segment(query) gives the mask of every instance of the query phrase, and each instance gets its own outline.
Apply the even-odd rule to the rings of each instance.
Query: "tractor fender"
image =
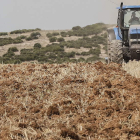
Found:
[[[121,39],[122,37],[121,32],[120,30],[119,32],[117,27],[113,28],[111,28],[107,29],[108,34],[108,38],[110,42],[113,40],[123,40]]]

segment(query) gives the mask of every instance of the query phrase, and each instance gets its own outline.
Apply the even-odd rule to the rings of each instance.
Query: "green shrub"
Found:
[[[68,32],[64,34],[65,33],[61,34],[61,36],[66,37],[66,35],[73,36],[85,36],[92,35],[96,35],[102,32],[102,31],[107,29],[107,26],[103,23],[96,23],[98,24],[89,25],[82,28],[80,26],[76,26],[72,28],[72,31],[68,31]]]
[[[56,42],[57,38],[56,37],[52,37],[48,40],[51,42]]]
[[[10,51],[6,53],[2,56],[5,57],[10,58],[15,55],[13,51]]]
[[[42,35],[38,32],[35,32],[31,33],[31,35],[27,38],[25,39],[28,41],[35,39],[39,39],[37,38],[41,36]]]
[[[24,42],[20,39],[14,39],[13,42],[14,44],[18,44]]]
[[[22,55],[29,54],[33,54],[33,49],[21,49],[20,52],[20,54],[24,54]]]
[[[0,36],[8,35],[8,33],[6,32],[0,32]]]
[[[30,36],[33,38],[37,38],[41,36],[42,35],[38,32],[33,32],[33,34],[32,32]]]
[[[10,38],[0,38],[0,46],[3,46],[9,44],[13,44],[22,43],[23,41],[21,39],[17,40],[18,39],[13,39],[9,37]]]
[[[82,28],[80,26],[76,26],[71,29],[75,31],[76,30],[80,30]]]
[[[85,62],[85,59],[81,57],[78,59],[78,62]]]
[[[28,29],[16,30],[10,32],[10,34],[20,34],[28,32],[38,31],[42,30],[38,28],[35,29]]]
[[[32,37],[27,37],[26,40],[28,41],[32,40]]]
[[[90,55],[90,53],[88,52],[82,52],[81,55],[86,56],[86,55]]]
[[[99,56],[95,55],[95,56],[87,58],[86,62],[89,62],[87,63],[95,61],[100,60]]]
[[[38,57],[37,61],[38,60],[40,62],[47,62],[48,61],[48,57],[46,56],[41,56],[43,57]]]
[[[4,63],[3,62],[3,57],[0,56],[0,64]]]
[[[46,35],[48,38],[52,37],[52,34],[51,33],[47,33]]]
[[[8,49],[8,53],[9,52],[13,51],[11,52],[17,52],[19,50],[15,47],[12,47]]]
[[[32,54],[25,54],[23,55],[19,55],[15,56],[16,58],[17,59],[23,62],[24,61],[31,61],[35,60],[35,56]]]
[[[52,46],[47,46],[45,51],[48,52],[54,52],[63,51],[65,50],[58,45],[50,45]]]
[[[75,52],[71,51],[73,52],[66,53],[68,54],[66,56],[70,58],[74,57],[75,56]]]
[[[68,36],[69,34],[69,37],[73,36],[73,32],[72,31],[68,31],[67,34]]]
[[[100,48],[94,48],[96,49],[91,49],[89,50],[89,54],[94,54],[98,56],[99,56],[100,52],[101,54]]]
[[[104,37],[98,36],[94,36],[91,38],[93,42],[98,44],[102,44],[106,43],[106,39]]]
[[[66,40],[65,39],[61,37],[57,39],[58,42],[62,42]]]
[[[77,52],[76,55],[80,55],[82,54]]]
[[[67,36],[67,32],[62,32],[60,33],[62,37],[66,37]]]
[[[26,36],[22,35],[16,38],[18,40],[22,39],[26,39]]]
[[[12,44],[13,43],[13,39],[9,37],[10,38],[0,38],[0,46],[3,46],[8,44]]]
[[[77,59],[71,59],[70,62],[75,63],[77,63]]]
[[[52,32],[52,36],[56,36],[60,34],[58,32],[54,32],[53,34]]]
[[[56,59],[57,57],[54,53],[50,53],[48,57],[48,58],[52,59]]]
[[[37,49],[41,48],[41,44],[39,43],[35,43],[34,45],[34,49]]]

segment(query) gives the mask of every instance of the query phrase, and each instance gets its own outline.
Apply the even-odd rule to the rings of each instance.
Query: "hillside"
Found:
[[[48,31],[39,29],[25,30],[26,29],[13,31],[9,33],[0,33],[0,63],[7,63],[5,64],[11,63],[18,64],[16,63],[21,63],[27,61],[36,61],[40,63],[54,63],[75,62],[93,62],[104,59],[107,55],[106,56],[107,51],[106,32],[107,27],[109,27],[113,25],[108,25],[101,23],[96,23],[98,24],[89,25],[84,27],[76,26],[74,27],[70,30],[66,30]],[[37,49],[35,49],[34,45],[39,43],[40,47]]]
[[[0,140],[68,140],[70,139],[77,140],[136,140],[140,139],[139,104],[140,106],[140,83],[139,79],[130,75],[125,71],[140,77],[139,70],[135,74],[134,68],[140,68],[140,62],[134,62],[129,64],[125,64],[122,66],[114,63],[106,64],[99,62],[94,64],[88,63],[80,63],[76,64],[72,63],[62,64],[32,64],[28,63],[16,64],[0,64],[0,98],[1,96],[0,105]]]

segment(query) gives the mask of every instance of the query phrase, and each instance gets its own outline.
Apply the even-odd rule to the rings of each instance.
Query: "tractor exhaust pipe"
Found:
[[[121,21],[122,21],[122,16],[123,12],[122,8],[123,10],[123,2],[121,2],[120,9],[120,28],[123,30],[127,30],[129,29],[124,28]]]
[[[121,2],[120,9],[122,13],[123,2]]]

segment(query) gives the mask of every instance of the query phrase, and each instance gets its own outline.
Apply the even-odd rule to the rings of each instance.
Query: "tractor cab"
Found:
[[[129,46],[130,42],[131,34],[135,34],[131,32],[135,32],[137,35],[140,31],[139,32],[140,26],[140,5],[136,6],[123,6],[123,3],[121,3],[121,6],[116,9],[119,9],[118,16],[118,24],[117,22],[119,29],[120,27],[121,33],[120,32],[120,37],[122,40],[124,45]],[[134,36],[136,35],[132,35],[132,38],[137,39]],[[134,28],[135,27],[137,28]]]
[[[140,9],[126,9],[125,11],[124,9],[124,13],[123,11],[124,15],[123,24],[124,28],[129,27],[132,25],[140,25]]]

